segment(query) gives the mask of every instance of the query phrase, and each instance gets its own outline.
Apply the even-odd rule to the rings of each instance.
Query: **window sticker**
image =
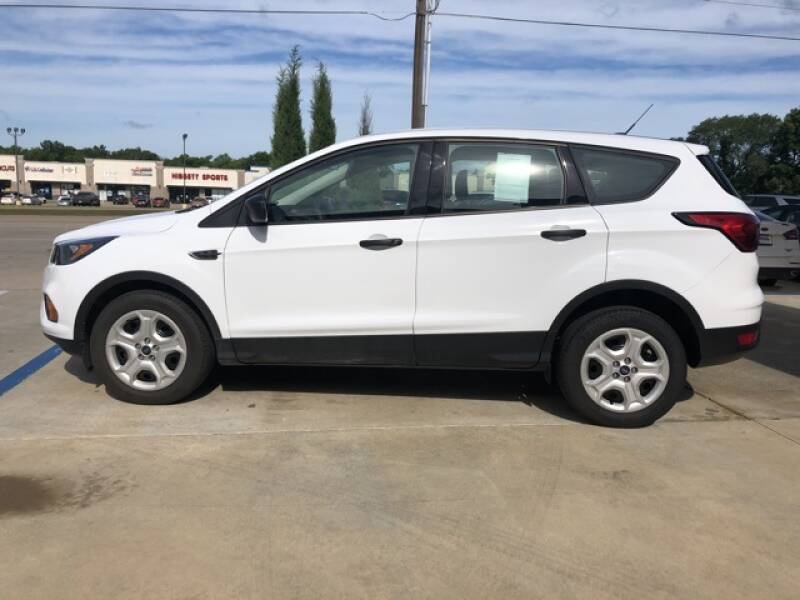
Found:
[[[494,201],[508,202],[522,204],[527,204],[529,197],[529,185],[531,170],[531,156],[526,154],[497,153],[494,195]]]

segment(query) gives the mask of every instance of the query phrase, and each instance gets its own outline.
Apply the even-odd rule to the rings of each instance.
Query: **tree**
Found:
[[[763,187],[771,169],[773,154],[773,145],[782,122],[778,117],[768,114],[752,114],[717,117],[706,119],[691,129],[687,137],[687,141],[708,146],[712,156],[740,193],[756,193],[766,191]]]
[[[360,136],[372,134],[373,123],[372,125],[373,118],[373,113],[371,107],[371,97],[369,93],[365,91],[362,102],[360,113],[358,129],[358,133]]]
[[[300,109],[300,87],[299,74],[302,61],[298,46],[294,46],[291,51],[286,65],[282,67],[277,77],[277,86],[276,99],[273,111],[273,124],[274,132],[271,140],[272,148],[271,159],[275,168],[279,167],[300,158],[306,154],[306,146]]]
[[[768,174],[764,182],[764,189],[774,193],[795,194],[800,194],[800,107],[792,110],[785,116],[776,133],[773,146],[772,161]]]
[[[313,95],[311,104],[312,122],[312,128],[309,141],[309,152],[317,151],[334,143],[336,138],[336,127],[332,112],[332,97],[331,84],[324,64],[319,61],[317,73],[313,80]]]

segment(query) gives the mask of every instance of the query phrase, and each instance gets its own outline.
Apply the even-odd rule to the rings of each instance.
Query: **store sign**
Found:
[[[157,182],[157,165],[153,162],[125,161],[109,159],[94,159],[95,184],[122,185],[135,185],[154,186]]]
[[[25,168],[26,173],[54,173],[55,169],[51,167],[41,166],[30,166],[26,165]]]
[[[176,187],[183,186],[199,188],[235,189],[238,185],[239,172],[231,169],[196,168],[188,168],[184,170],[183,167],[164,167],[163,174],[165,185]]]
[[[209,173],[187,172],[185,175],[185,180],[190,181],[226,182],[228,182],[229,178],[228,174],[220,173]],[[171,174],[171,180],[183,180],[184,176],[183,172],[177,172],[173,171]]]
[[[14,172],[15,170],[15,166],[13,165],[0,165],[0,172]]]

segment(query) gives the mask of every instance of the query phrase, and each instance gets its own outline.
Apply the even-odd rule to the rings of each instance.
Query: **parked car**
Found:
[[[125,195],[121,194],[116,194],[110,197],[110,201],[115,205],[128,205],[128,199]]]
[[[98,196],[94,193],[85,191],[81,191],[73,195],[72,200],[72,206],[100,206],[100,200]]]
[[[771,286],[776,284],[778,279],[792,279],[800,275],[800,237],[797,226],[780,221],[760,211],[755,212],[760,221],[758,254],[759,268],[758,280],[762,285]]]
[[[150,198],[148,196],[138,195],[134,195],[131,200],[131,204],[135,207],[140,208],[147,207],[151,206]]]
[[[196,207],[200,207],[205,206],[211,203],[211,198],[204,196],[196,196],[190,200],[191,206]]]
[[[22,205],[42,205],[47,202],[43,197],[36,194],[29,194],[21,196],[21,201]]]
[[[162,197],[157,197],[152,199],[152,206],[155,208],[170,208],[170,203],[169,199]]]
[[[58,197],[56,202],[57,206],[72,206],[72,196],[68,194],[63,194]]]
[[[206,379],[214,364],[356,365],[539,371],[554,377],[568,402],[588,420],[605,425],[629,427],[648,425],[668,411],[684,389],[688,367],[727,361],[758,344],[763,294],[757,284],[759,223],[703,147],[680,142],[621,136],[542,131],[418,130],[406,133],[365,137],[332,146],[267,174],[208,207],[107,221],[57,236],[44,277],[41,322],[45,334],[69,352],[82,356],[111,395],[131,403],[164,404],[182,401]],[[408,193],[405,206],[396,206],[397,191]]]
[[[800,205],[785,205],[764,209],[762,212],[777,220],[800,226]]]
[[[16,193],[12,192],[13,193],[7,193],[0,196],[0,205],[16,205]]]
[[[744,201],[749,207],[755,210],[762,210],[768,208],[779,206],[796,205],[800,205],[800,196],[763,194],[745,196]]]

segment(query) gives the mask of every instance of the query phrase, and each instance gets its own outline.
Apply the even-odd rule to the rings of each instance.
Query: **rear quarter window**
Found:
[[[572,147],[571,151],[594,203],[613,203],[634,201],[644,199],[653,193],[665,182],[681,162],[676,158],[651,154],[586,147]]]
[[[731,182],[722,170],[717,164],[711,156],[706,154],[707,155],[700,155],[697,157],[699,161],[725,192],[734,196],[741,197]],[[745,200],[745,202],[748,206],[753,204],[753,196],[748,196]]]

